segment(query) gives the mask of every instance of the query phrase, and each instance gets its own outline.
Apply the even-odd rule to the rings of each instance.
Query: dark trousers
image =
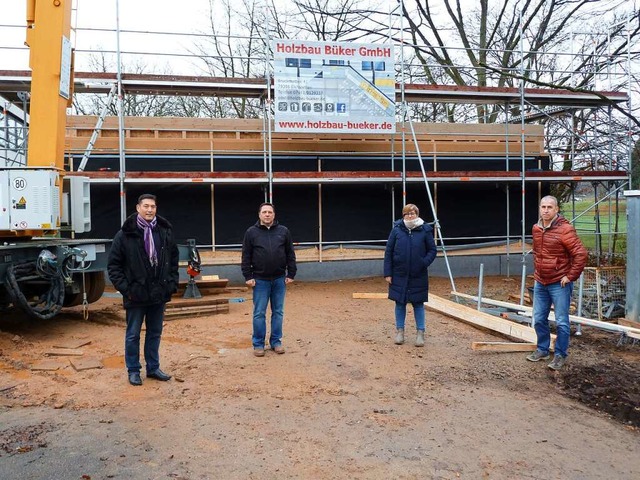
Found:
[[[125,364],[128,372],[140,372],[141,368],[140,359],[140,339],[142,323],[145,322],[146,330],[144,345],[144,354],[147,373],[155,371],[160,367],[159,356],[159,349],[163,325],[165,304],[163,303],[153,305],[136,307],[130,307],[126,309],[126,318],[127,324],[125,338]]]

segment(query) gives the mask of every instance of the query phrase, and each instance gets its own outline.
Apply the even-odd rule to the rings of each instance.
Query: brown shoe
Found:
[[[254,356],[259,357],[264,357],[265,355],[265,350],[262,348],[255,348],[253,351]]]
[[[279,354],[283,354],[285,353],[285,349],[282,345],[278,345],[272,348],[272,349],[275,353]]]

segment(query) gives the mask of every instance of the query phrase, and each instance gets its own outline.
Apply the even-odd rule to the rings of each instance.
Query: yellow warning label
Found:
[[[23,197],[21,197],[19,201],[18,201],[16,205],[16,209],[26,209],[26,207],[27,203],[25,198]]]

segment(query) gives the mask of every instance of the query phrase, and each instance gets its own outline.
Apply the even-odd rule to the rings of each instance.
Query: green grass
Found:
[[[586,212],[575,221],[574,225],[581,239],[587,248],[591,251],[595,251],[596,247],[596,240],[597,236],[595,211],[593,199],[575,201],[575,216],[574,214],[572,202],[567,202],[561,206],[561,212],[566,218],[570,220],[581,213]],[[608,200],[605,200],[598,205],[600,222],[600,236],[602,239],[602,252],[608,252],[609,248],[609,242],[613,242],[613,235],[609,235],[610,231],[615,233],[616,227],[616,210],[615,199],[612,199],[610,205]],[[617,227],[618,237],[615,243],[615,253],[626,253],[626,247],[627,219],[626,216],[626,200],[620,199],[618,204],[617,215],[618,226]]]

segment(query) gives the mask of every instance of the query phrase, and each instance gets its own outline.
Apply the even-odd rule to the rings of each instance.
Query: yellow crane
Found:
[[[91,303],[99,299],[104,291],[104,275],[111,240],[100,240],[63,238],[62,234],[67,232],[84,233],[90,230],[90,199],[88,178],[69,177],[68,188],[63,188],[64,166],[64,139],[67,107],[71,102],[73,83],[73,53],[70,36],[72,0],[27,0],[27,26],[26,43],[30,49],[30,66],[32,73],[29,107],[29,131],[26,167],[0,167],[0,309],[19,307],[33,317],[44,319],[54,317],[63,306]],[[73,219],[65,232],[61,230],[61,218]]]

